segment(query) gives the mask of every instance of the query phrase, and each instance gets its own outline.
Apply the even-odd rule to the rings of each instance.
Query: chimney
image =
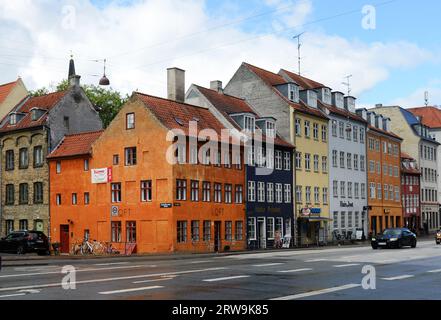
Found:
[[[168,78],[167,83],[168,95],[168,99],[171,100],[182,103],[185,101],[185,71],[181,69],[177,68],[168,68],[167,71],[167,76]]]
[[[222,81],[216,80],[215,81],[211,81],[210,84],[210,89],[218,92],[219,93],[223,93],[223,86]]]
[[[340,92],[332,92],[332,104],[336,107],[342,109],[344,109],[344,94]]]
[[[77,75],[74,75],[69,78],[69,83],[70,87],[79,87],[80,85],[80,80],[81,76]]]
[[[352,113],[356,112],[355,111],[355,104],[356,98],[351,96],[348,96],[344,97],[344,105],[346,110]]]
[[[378,108],[382,108],[383,106],[383,104],[379,103],[381,104],[376,104],[375,107]]]

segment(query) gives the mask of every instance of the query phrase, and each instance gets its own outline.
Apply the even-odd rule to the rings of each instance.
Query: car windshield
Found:
[[[21,233],[13,233],[9,234],[6,238],[7,240],[19,238],[23,236],[25,234]]]
[[[390,230],[385,230],[383,234],[385,235],[396,236],[400,235],[401,234],[401,230],[388,229]]]

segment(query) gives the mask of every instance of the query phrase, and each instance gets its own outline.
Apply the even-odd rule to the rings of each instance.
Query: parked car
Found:
[[[416,234],[412,233],[409,229],[403,228],[396,228],[394,229],[387,229],[381,234],[376,235],[372,237],[371,241],[371,245],[373,249],[378,249],[379,247],[388,248],[401,248],[404,246],[409,246],[415,248],[417,244],[417,239]]]
[[[436,243],[437,245],[441,244],[441,230],[438,230],[435,237]]]
[[[32,252],[36,252],[40,255],[46,255],[50,254],[50,249],[48,239],[46,235],[42,232],[38,231],[30,231],[24,230],[22,231],[15,231],[11,233],[6,237],[0,239],[0,252],[9,253],[23,254]]]

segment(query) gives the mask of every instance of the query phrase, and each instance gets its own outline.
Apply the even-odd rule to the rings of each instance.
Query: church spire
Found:
[[[70,79],[76,75],[75,68],[75,64],[73,58],[73,54],[71,54],[71,58],[69,64],[69,68],[68,79]]]

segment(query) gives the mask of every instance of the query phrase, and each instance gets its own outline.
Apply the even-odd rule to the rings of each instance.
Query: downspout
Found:
[[[50,245],[51,243],[51,221],[50,202],[50,175],[50,170],[49,163],[46,155],[46,165],[48,169],[48,218],[48,239]],[[51,151],[51,149],[50,128],[46,125],[43,127],[46,132],[47,136],[47,155],[49,155]]]

